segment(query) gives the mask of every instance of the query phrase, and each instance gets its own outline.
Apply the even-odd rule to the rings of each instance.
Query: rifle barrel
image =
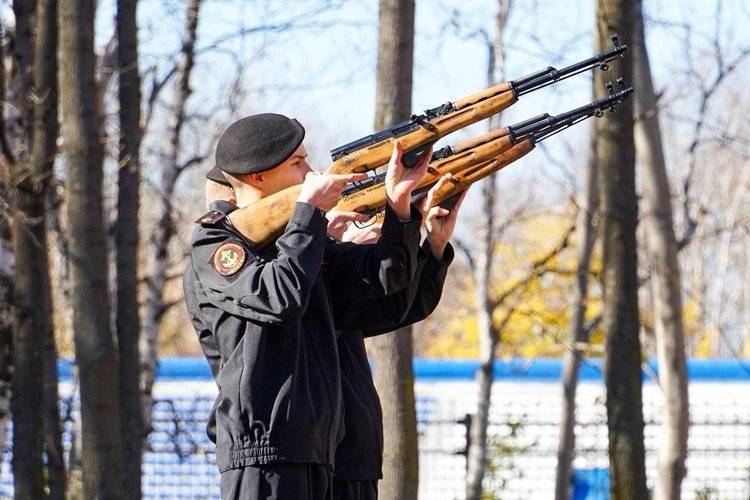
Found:
[[[617,35],[612,35],[613,47],[601,53],[584,60],[571,65],[559,70],[553,67],[538,71],[527,76],[510,82],[518,97],[575,75],[582,72],[592,69],[598,66],[604,70],[608,70],[608,63],[616,59],[622,58],[624,53],[627,49],[627,45],[622,45]]]
[[[612,92],[609,96],[555,116],[541,115],[533,119],[524,121],[508,127],[509,134],[514,142],[529,136],[534,142],[538,142],[589,117],[596,115],[600,116],[605,111],[626,99],[633,91],[633,87],[623,87],[620,91]]]

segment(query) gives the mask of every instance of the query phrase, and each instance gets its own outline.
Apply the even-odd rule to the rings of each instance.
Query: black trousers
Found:
[[[221,497],[224,500],[333,500],[332,477],[329,466],[317,464],[270,464],[264,465],[250,466],[238,469],[231,469],[221,473],[220,482]]]
[[[377,500],[378,496],[378,480],[368,481],[359,481],[342,479],[334,477],[333,484],[333,496],[334,500]]]

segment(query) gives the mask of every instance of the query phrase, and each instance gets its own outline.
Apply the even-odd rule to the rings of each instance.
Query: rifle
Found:
[[[611,83],[607,83],[608,97],[597,100],[583,106],[555,116],[543,114],[507,127],[501,128],[456,145],[443,148],[433,153],[429,170],[412,195],[412,201],[418,201],[444,174],[453,173],[452,181],[437,192],[434,202],[440,203],[466,188],[471,184],[499,170],[529,153],[537,143],[592,116],[601,117],[606,110],[611,110],[630,95],[634,89],[627,86],[622,79],[618,79],[619,90]],[[232,223],[252,244],[261,246],[281,234],[288,221],[302,185],[296,185],[259,200],[248,207],[236,210],[228,216]],[[383,173],[356,184],[346,190],[334,210],[355,211],[373,216],[384,208],[387,201]],[[263,221],[258,219],[257,214],[265,214]]]
[[[606,72],[610,61],[623,57],[628,45],[622,45],[617,35],[612,35],[613,47],[603,52],[559,70],[551,66],[516,80],[500,83],[460,99],[425,111],[419,115],[412,115],[410,119],[376,133],[346,144],[331,151],[333,162],[328,169],[328,173],[352,173],[369,171],[387,163],[392,151],[391,140],[398,139],[404,149],[402,160],[405,166],[410,167],[437,141],[448,134],[487,118],[504,110],[516,102],[519,97],[597,67]]]

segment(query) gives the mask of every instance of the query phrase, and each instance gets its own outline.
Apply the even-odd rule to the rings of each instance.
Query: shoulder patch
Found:
[[[211,210],[194,221],[195,223],[206,224],[215,224],[225,218],[227,215],[217,210]]]
[[[223,276],[229,276],[234,274],[239,271],[246,259],[246,251],[239,243],[228,242],[220,245],[213,254],[212,261],[213,266],[216,271]]]

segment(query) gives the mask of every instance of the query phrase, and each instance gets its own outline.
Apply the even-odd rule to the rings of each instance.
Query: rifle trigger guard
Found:
[[[373,214],[373,217],[367,222],[354,221],[353,224],[359,229],[365,229],[375,224],[377,219]]]

